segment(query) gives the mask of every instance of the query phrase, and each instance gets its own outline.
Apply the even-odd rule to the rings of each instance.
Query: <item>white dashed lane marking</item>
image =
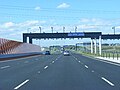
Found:
[[[9,68],[11,66],[4,66],[0,68],[1,69]]]
[[[114,84],[105,78],[103,77],[100,78],[109,84],[109,85],[114,86],[116,86]]]
[[[93,72],[94,72],[94,70],[90,71]]]
[[[47,69],[48,67],[49,66],[45,66],[44,69]]]
[[[40,71],[37,72],[40,73]]]
[[[85,68],[88,68],[87,64],[86,66],[85,64]]]
[[[30,61],[26,61],[23,63],[28,63]]]
[[[77,58],[74,59],[79,60]]]
[[[54,63],[54,61],[51,62]]]
[[[13,89],[15,90],[19,89],[21,87],[29,81],[29,79],[26,80],[16,87]]]

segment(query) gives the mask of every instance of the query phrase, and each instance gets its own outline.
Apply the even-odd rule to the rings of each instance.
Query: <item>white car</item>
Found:
[[[64,56],[69,56],[70,55],[69,51],[64,51],[63,55],[64,53]]]

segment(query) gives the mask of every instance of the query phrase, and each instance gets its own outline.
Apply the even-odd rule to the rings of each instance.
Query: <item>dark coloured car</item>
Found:
[[[45,51],[45,55],[50,55],[50,51]]]

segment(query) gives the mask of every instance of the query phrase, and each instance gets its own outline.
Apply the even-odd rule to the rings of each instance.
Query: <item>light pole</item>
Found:
[[[63,33],[65,33],[65,27],[63,27]]]
[[[41,34],[41,27],[39,27],[40,32]]]
[[[114,35],[115,33],[115,26],[113,26],[112,28],[114,31]]]
[[[53,27],[51,27],[52,32],[53,34]]]
[[[27,28],[27,33],[29,33],[29,30],[32,28]]]
[[[75,26],[75,32],[77,32],[77,26]]]

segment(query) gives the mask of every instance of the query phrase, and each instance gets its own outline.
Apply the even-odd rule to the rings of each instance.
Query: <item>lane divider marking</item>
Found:
[[[81,64],[83,64],[82,61]]]
[[[16,87],[13,89],[15,90],[19,89],[21,87],[29,81],[29,79],[26,80]]]
[[[89,68],[87,67],[89,66],[85,65],[86,68]]]
[[[77,61],[80,63],[82,61]]]
[[[54,63],[54,61],[51,62]]]
[[[94,70],[91,71],[94,72]]]
[[[44,69],[47,69],[48,67],[49,66],[45,66]]]
[[[40,71],[37,72],[40,73]]]
[[[105,78],[103,77],[100,78],[109,84],[109,85],[114,86],[116,86],[114,84]]]
[[[4,66],[0,68],[1,69],[9,68],[11,66]]]
[[[38,60],[40,59],[36,59],[34,60]]]
[[[26,61],[23,63],[28,63],[30,61]]]

